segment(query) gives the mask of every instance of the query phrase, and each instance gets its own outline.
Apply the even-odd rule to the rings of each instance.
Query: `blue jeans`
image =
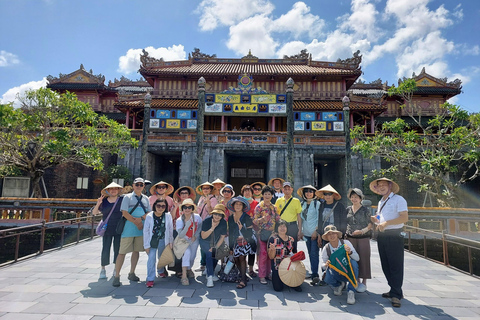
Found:
[[[341,282],[346,282],[348,281],[346,277],[342,275],[341,275],[336,271],[331,268],[328,268],[326,272],[325,281],[325,282],[333,287],[337,287],[340,286]],[[350,259],[353,271],[358,282],[358,264],[356,260]],[[355,289],[351,283],[349,281],[348,286],[348,290],[351,291],[349,290],[355,291]]]
[[[312,241],[311,237],[305,236],[306,240],[307,249],[311,266],[312,278],[317,277],[319,277],[318,269],[319,267],[319,249],[318,244],[316,239]]]
[[[205,258],[206,264],[207,276],[212,276],[214,275],[214,271],[217,265],[218,261],[212,257],[212,252],[209,251],[211,247],[210,246],[210,241],[208,240],[200,239],[200,245],[202,254],[203,253],[205,253]]]
[[[158,271],[156,270],[157,256],[160,257],[165,247],[165,239],[160,239],[162,240],[159,240],[158,248],[150,248],[149,255],[148,253],[147,268],[147,276],[146,281],[154,281],[156,276],[156,272],[160,273],[164,272],[164,268],[159,269]]]

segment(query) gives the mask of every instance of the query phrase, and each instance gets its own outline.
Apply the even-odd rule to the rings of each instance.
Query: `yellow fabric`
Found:
[[[297,220],[297,215],[301,213],[302,209],[301,204],[299,199],[295,198],[294,197],[281,216],[281,219],[285,220],[287,222],[296,222]],[[285,206],[288,201],[285,197],[281,197],[276,200],[275,205],[277,207],[278,213],[279,214]]]

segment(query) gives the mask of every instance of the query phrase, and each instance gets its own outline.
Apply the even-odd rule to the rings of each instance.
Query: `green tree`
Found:
[[[419,186],[419,192],[425,192],[437,200],[440,206],[458,207],[462,204],[458,193],[461,185],[476,178],[480,175],[479,165],[480,159],[480,114],[471,114],[457,106],[446,103],[436,110],[436,115],[423,122],[421,110],[416,110],[411,100],[416,87],[414,79],[406,79],[397,87],[393,87],[389,90],[389,94],[401,97],[406,104],[402,106],[413,120],[414,124],[410,125],[400,118],[383,124],[379,130],[373,136],[365,135],[363,127],[357,127],[351,132],[351,136],[356,142],[352,149],[366,157],[380,156],[393,165],[389,168],[380,172],[386,174],[398,173],[399,169],[403,170],[410,181],[416,182]]]
[[[79,163],[101,171],[104,165],[102,157],[106,154],[118,154],[120,158],[124,156],[124,147],[128,145],[136,147],[139,142],[132,138],[129,130],[124,126],[104,116],[99,116],[89,105],[78,100],[75,94],[71,93],[59,94],[49,89],[43,88],[30,91],[19,97],[21,108],[15,108],[10,104],[0,104],[0,170],[20,169],[30,177],[32,182],[34,197],[42,197],[39,182],[46,169],[52,167],[69,162]]]

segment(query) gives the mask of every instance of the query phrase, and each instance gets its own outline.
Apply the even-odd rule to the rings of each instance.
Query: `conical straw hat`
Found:
[[[158,261],[157,265],[157,269],[160,269],[174,262],[174,256],[173,251],[170,247],[170,245],[166,245]]]
[[[286,258],[284,258],[278,267],[278,273],[281,280],[284,284],[290,287],[297,287],[301,285],[305,280],[306,270],[305,266],[302,261],[295,261],[291,262],[290,256]]]
[[[318,198],[324,199],[324,192],[330,192],[334,193],[334,199],[338,201],[339,200],[341,199],[341,195],[329,184],[328,185],[320,189],[315,193]]]

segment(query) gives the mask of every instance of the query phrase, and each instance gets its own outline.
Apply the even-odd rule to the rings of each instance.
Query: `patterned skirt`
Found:
[[[246,256],[250,254],[255,254],[255,253],[252,249],[251,245],[247,243],[244,245],[240,246],[237,244],[235,244],[233,252],[234,257]]]

